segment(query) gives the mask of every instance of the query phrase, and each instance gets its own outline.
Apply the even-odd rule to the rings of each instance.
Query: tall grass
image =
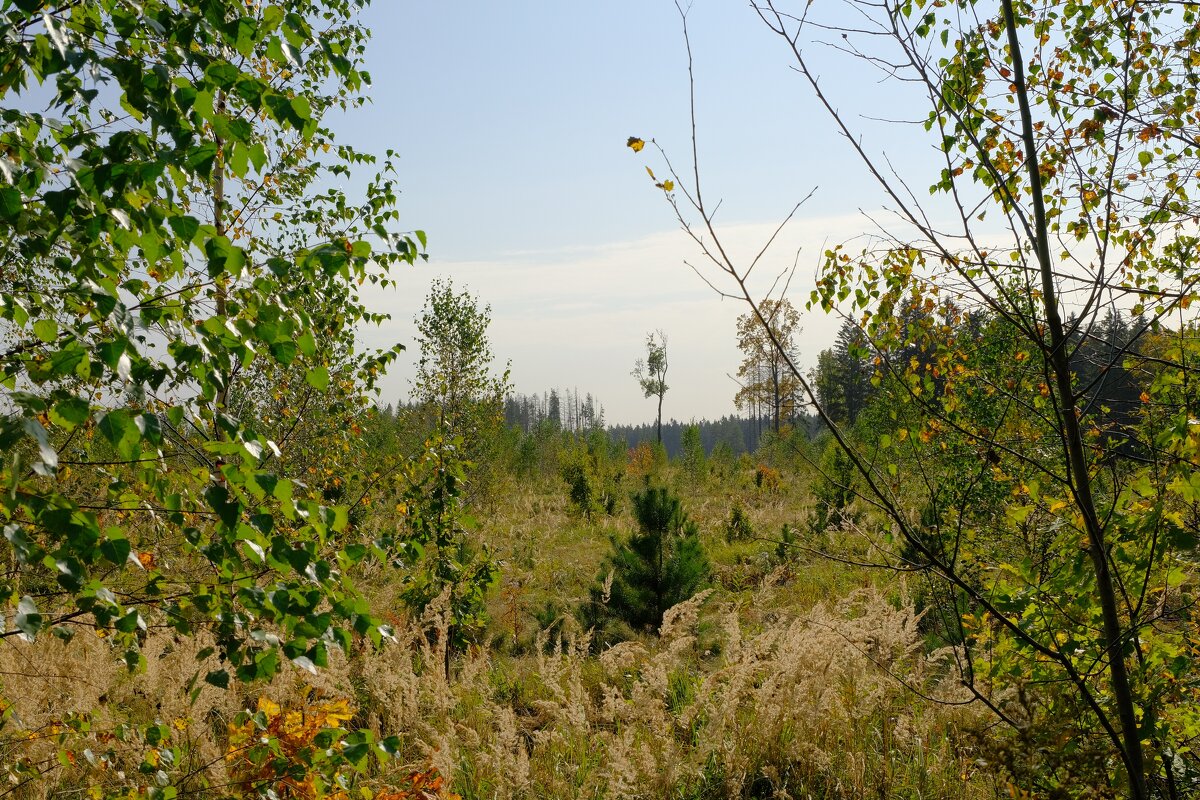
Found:
[[[974,706],[922,702],[902,684],[951,701],[961,699],[943,680],[941,657],[924,653],[917,617],[909,604],[869,588],[770,623],[745,625],[735,606],[707,592],[668,611],[659,639],[627,642],[593,655],[587,633],[569,624],[556,637],[541,635],[529,653],[517,657],[478,647],[457,660],[449,678],[442,669],[446,611],[438,604],[400,629],[397,643],[339,658],[317,676],[297,669],[256,690],[284,707],[302,705],[314,695],[347,699],[357,712],[352,724],[400,737],[399,757],[368,778],[375,784],[402,784],[409,770],[434,767],[463,798],[746,798],[988,797],[996,791],[989,776],[977,772],[967,742],[984,724]],[[0,752],[9,765],[19,758],[46,765],[47,776],[12,791],[14,799],[62,797],[90,786],[150,785],[156,772],[142,767],[154,747],[143,738],[118,736],[127,719],[159,720],[170,732],[176,763],[161,766],[194,797],[229,796],[226,753],[232,715],[255,704],[253,696],[206,687],[189,703],[186,689],[200,644],[152,634],[147,644],[149,669],[130,678],[103,640],[83,635],[66,644],[51,640],[0,648],[0,671],[12,712],[0,735]],[[100,708],[87,726],[71,725],[73,711]],[[59,765],[59,750],[75,755]]]

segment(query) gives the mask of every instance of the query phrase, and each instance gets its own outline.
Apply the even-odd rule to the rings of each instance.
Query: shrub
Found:
[[[721,441],[715,444],[709,459],[710,468],[714,475],[721,479],[729,478],[736,466],[737,460],[732,448],[727,442]]]
[[[782,527],[780,540],[776,543],[775,554],[776,560],[780,563],[785,563],[794,559],[797,554],[796,545],[796,538],[794,530],[789,524],[785,523]]]
[[[816,533],[822,533],[831,527],[835,527],[844,521],[853,521],[854,517],[850,507],[856,495],[853,487],[855,469],[851,460],[837,443],[831,440],[824,450],[819,467],[820,474],[814,490],[815,502],[811,529]]]
[[[611,516],[617,510],[617,488],[623,476],[619,461],[621,454],[620,446],[614,447],[602,430],[593,430],[584,441],[576,441],[573,450],[564,462],[561,474],[568,486],[569,498],[582,515],[589,519],[598,511]]]
[[[258,700],[256,713],[242,712],[229,728],[226,761],[240,796],[252,796],[269,787],[278,797],[308,800],[324,796],[331,785],[339,783],[339,773],[346,762],[333,756],[346,732],[343,727],[356,713],[347,700],[341,699],[324,702],[305,702],[298,707],[286,708],[262,695]]]
[[[682,450],[681,463],[685,471],[692,480],[699,480],[705,476],[707,469],[707,461],[702,441],[699,427],[695,425],[690,425],[684,428],[681,437],[681,446]]]
[[[584,517],[590,520],[594,514],[601,513],[611,516],[616,512],[617,498],[612,486],[585,463],[573,462],[563,468],[562,476],[568,487],[568,494],[573,505]]]
[[[626,473],[633,478],[644,479],[652,474],[654,467],[654,453],[650,443],[642,441],[636,447],[628,448]]]
[[[781,487],[781,477],[779,471],[765,464],[760,464],[756,467],[754,479],[755,486],[765,492],[777,492]]]
[[[725,539],[730,542],[749,539],[754,536],[755,532],[748,516],[740,503],[735,503],[731,509],[729,518],[725,526]]]

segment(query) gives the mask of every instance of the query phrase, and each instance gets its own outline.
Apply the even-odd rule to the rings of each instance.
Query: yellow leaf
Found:
[[[631,136],[627,141],[627,146],[635,152],[640,152],[646,144],[641,138]]]
[[[673,191],[674,187],[674,183],[670,180],[667,180],[662,183],[662,187],[664,191],[669,192]]]
[[[645,168],[652,180],[656,180],[656,178],[653,172],[650,167],[646,166],[648,167]]]
[[[328,724],[336,726],[348,721],[354,716],[355,710],[344,698],[319,706],[319,710],[324,713]]]

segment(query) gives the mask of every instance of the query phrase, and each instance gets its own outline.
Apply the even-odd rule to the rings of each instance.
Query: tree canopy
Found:
[[[219,0],[138,3],[100,0],[87,3],[4,2],[0,8],[0,278],[0,378],[5,412],[1,424],[4,535],[12,560],[0,583],[5,637],[69,636],[80,621],[112,636],[132,668],[140,665],[139,637],[150,625],[212,632],[217,651],[204,679],[216,685],[270,676],[284,657],[304,666],[323,664],[329,644],[347,645],[356,632],[378,641],[383,631],[344,579],[343,566],[362,558],[366,549],[347,540],[348,509],[323,506],[321,496],[289,470],[297,431],[314,407],[359,402],[396,350],[363,355],[352,346],[352,326],[379,320],[356,299],[358,284],[388,285],[387,268],[417,259],[425,236],[399,232],[391,165],[337,143],[325,120],[329,112],[361,106],[369,80],[361,64],[367,32],[355,18],[365,2],[337,0],[256,4]],[[379,171],[357,200],[326,179],[363,167]]]
[[[758,306],[760,314],[752,311],[739,316],[737,323],[737,343],[744,357],[736,375],[741,385],[735,397],[736,407],[747,410],[753,416],[765,415],[770,417],[774,431],[779,434],[783,420],[791,420],[797,416],[801,402],[799,382],[788,370],[787,359],[796,355],[796,338],[800,331],[799,311],[784,297],[778,300],[764,299]]]

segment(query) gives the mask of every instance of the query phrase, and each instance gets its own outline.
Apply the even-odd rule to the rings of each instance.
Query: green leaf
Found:
[[[70,397],[59,401],[53,406],[49,414],[51,421],[63,428],[70,430],[82,423],[86,420],[90,412],[90,406],[85,400],[75,397]]]
[[[1024,505],[1011,505],[1006,508],[1006,516],[1015,523],[1019,525],[1023,524],[1033,510],[1034,506]]]
[[[291,503],[293,496],[293,488],[291,480],[279,480],[272,491],[273,496],[278,500],[285,504]]]
[[[262,143],[256,141],[249,146],[248,152],[249,158],[256,172],[262,173],[267,160],[266,150]]]
[[[228,164],[232,174],[236,176],[246,175],[249,156],[248,148],[242,142],[231,142],[228,147]]]
[[[205,143],[189,150],[185,158],[185,163],[187,167],[206,178],[210,177],[219,151],[217,145],[213,143]]]
[[[100,551],[103,557],[112,564],[119,567],[124,567],[132,551],[131,545],[127,539],[123,538],[115,538],[110,533],[108,538],[100,544]]]
[[[218,236],[210,239],[205,244],[205,250],[208,257],[208,274],[210,278],[216,278],[225,273],[238,273],[245,264],[245,251],[234,245],[225,236]]]
[[[181,215],[179,216],[173,216],[168,219],[168,223],[173,231],[178,237],[186,242],[193,242],[200,227],[199,221],[194,217],[187,215]]]
[[[135,648],[130,648],[124,653],[124,658],[128,671],[132,673],[144,671],[147,666],[147,662],[144,656]]]
[[[289,365],[294,361],[297,355],[297,343],[288,340],[276,341],[270,345],[270,350],[272,355],[280,364]]]
[[[132,426],[131,414],[126,409],[118,409],[104,414],[99,418],[98,427],[99,431],[111,444],[116,445],[123,441],[127,433]]]
[[[241,75],[241,72],[231,64],[224,62],[220,62],[210,65],[205,71],[205,77],[221,88],[228,88],[234,84]]]
[[[299,119],[307,121],[311,118],[311,108],[308,100],[300,95],[291,100],[291,106],[296,115]]]
[[[346,759],[357,768],[365,768],[367,757],[371,751],[373,743],[373,737],[369,731],[361,730],[350,733],[345,737],[342,743],[342,752]]]
[[[204,679],[206,683],[221,689],[228,689],[230,681],[230,675],[226,670],[222,669],[207,672]]]
[[[44,620],[32,598],[25,595],[19,602],[15,622],[16,627],[21,632],[20,637],[28,642],[33,642],[43,626]]]
[[[316,353],[316,342],[311,332],[307,330],[296,339],[296,344],[304,355],[308,357],[313,357]]]
[[[114,627],[120,632],[127,633],[132,633],[140,627],[144,628],[145,624],[136,610],[131,610],[124,616],[120,618],[114,623]]]
[[[23,209],[23,200],[21,192],[15,188],[10,186],[0,187],[0,218],[9,221],[15,220],[21,213]]]
[[[241,505],[232,498],[229,491],[224,485],[213,484],[204,492],[206,500],[225,526],[229,528],[236,528],[241,514]]]
[[[269,5],[262,10],[262,28],[264,32],[271,32],[278,28],[283,21],[285,16],[284,9],[277,5]]]
[[[305,378],[308,384],[318,391],[325,391],[329,385],[329,372],[327,367],[323,366],[318,366],[307,371]]]
[[[36,337],[45,343],[50,343],[56,340],[58,336],[58,324],[52,319],[40,319],[33,324],[32,328]]]

